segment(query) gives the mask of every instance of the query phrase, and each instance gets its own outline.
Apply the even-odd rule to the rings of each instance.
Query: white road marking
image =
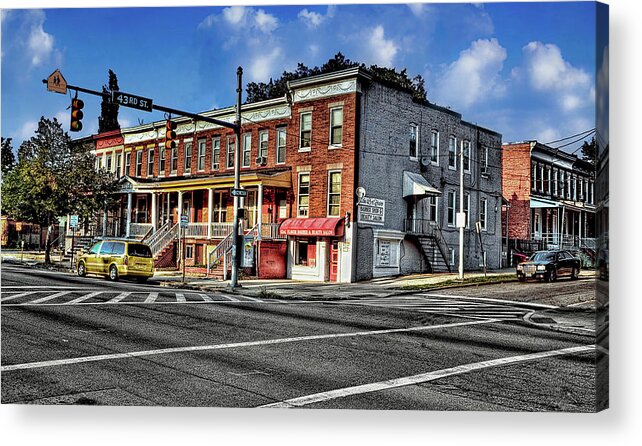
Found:
[[[147,356],[210,350],[226,349],[281,344],[306,341],[378,335],[411,332],[425,331],[493,323],[497,320],[487,320],[454,323],[437,325],[367,331],[315,335],[234,343],[184,347],[180,347],[151,350],[90,356],[55,360],[0,366],[0,372],[48,367],[83,363],[119,359],[128,359]]]
[[[150,292],[144,303],[151,303],[155,302],[158,297],[159,293],[155,292],[152,292],[151,294]]]
[[[21,304],[22,305],[26,305],[37,304],[51,300],[58,298],[71,293],[73,291],[64,291],[62,292],[57,293],[39,299]]]
[[[569,348],[501,358],[462,365],[454,367],[411,376],[328,391],[259,406],[265,408],[269,407],[276,408],[293,408],[344,397],[380,391],[432,381],[449,376],[457,375],[487,368],[509,365],[528,361],[532,361],[551,357],[583,353],[595,350],[596,345],[590,345]]]
[[[255,302],[262,302],[260,303],[264,302],[260,299],[244,295],[243,298],[243,300],[247,299],[247,300]]]
[[[198,294],[199,297],[204,301],[212,302],[213,301],[211,297],[210,297],[206,294]]]
[[[530,307],[549,309],[558,308],[556,306],[526,302],[513,301],[478,297],[473,297],[457,295],[434,294],[430,293],[422,293],[418,296],[438,297],[452,299],[462,299],[479,301],[495,303],[508,304],[526,304]]]
[[[56,289],[76,289],[83,290],[84,288],[83,287],[73,286],[48,286],[50,285],[42,286],[30,285],[26,285],[24,286],[4,286],[0,287],[4,290],[7,289],[7,290],[14,289],[41,289],[45,290]]]
[[[70,305],[78,303],[89,299],[93,297],[102,293],[102,291],[96,291],[77,298],[65,303],[65,305]]]
[[[40,292],[38,291],[30,291],[28,292],[20,293],[16,294],[6,297],[0,298],[0,302],[4,302],[10,300],[18,298],[23,297],[34,294]]]
[[[121,293],[110,300],[105,303],[116,303],[121,301],[133,293],[131,292],[123,292]]]
[[[229,300],[230,301],[235,302],[239,302],[239,300],[233,297],[228,295],[220,294],[220,296],[225,298]]]
[[[184,303],[186,302],[185,295],[182,293],[175,293],[177,302]]]

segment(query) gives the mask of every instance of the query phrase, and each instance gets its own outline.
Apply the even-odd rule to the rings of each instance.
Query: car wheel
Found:
[[[518,276],[518,281],[521,282],[525,282],[526,280],[527,279],[523,276]]]
[[[574,279],[578,279],[579,273],[579,269],[574,267],[572,269],[571,275],[571,279],[576,280]]]
[[[79,262],[77,272],[78,276],[83,277],[87,276],[86,275],[86,270],[85,263],[83,262]]]
[[[549,282],[555,282],[557,279],[557,274],[556,269],[551,269],[547,277]]]
[[[116,265],[111,265],[110,269],[109,270],[109,279],[112,281],[117,281],[118,279],[118,271]]]

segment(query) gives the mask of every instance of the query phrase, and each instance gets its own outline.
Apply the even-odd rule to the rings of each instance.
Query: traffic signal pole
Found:
[[[235,152],[234,175],[234,189],[238,190],[240,187],[240,158],[241,152],[240,148],[241,142],[241,111],[242,89],[242,68],[239,66],[237,70],[237,94],[235,139],[236,137]],[[233,243],[232,248],[232,267],[231,278],[229,286],[232,290],[240,286],[238,282],[239,260],[239,248],[241,245],[239,230],[239,219],[240,197],[235,194],[234,199]]]

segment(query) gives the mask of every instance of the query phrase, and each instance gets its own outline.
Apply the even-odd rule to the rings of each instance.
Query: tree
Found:
[[[15,165],[15,156],[13,152],[12,145],[12,138],[1,138],[1,151],[0,155],[1,161],[0,160],[2,176],[6,175]]]
[[[99,133],[101,133],[120,129],[120,126],[118,122],[118,118],[119,104],[113,102],[111,96],[107,99],[104,95],[101,104],[101,114],[99,118]],[[109,81],[107,86],[103,85],[102,89],[104,93],[110,94],[114,91],[119,90],[118,82],[116,74],[110,69],[109,72]]]
[[[393,68],[379,67],[375,65],[368,66],[352,61],[339,52],[320,67],[309,68],[300,62],[294,72],[284,71],[281,77],[275,80],[271,78],[268,83],[258,83],[252,82],[248,83],[246,88],[247,98],[247,103],[251,103],[284,96],[288,92],[287,82],[293,80],[311,76],[333,72],[351,68],[359,67],[370,72],[376,80],[405,90],[411,93],[413,100],[420,103],[428,103],[427,99],[424,80],[419,74],[412,79],[408,77],[406,68],[399,72]]]
[[[595,165],[597,150],[595,137],[592,137],[590,144],[584,141],[581,147],[582,159],[588,162],[593,165]]]
[[[45,245],[45,263],[50,263],[51,233],[54,224],[61,217],[68,214],[77,214],[84,218],[90,218],[107,205],[111,207],[113,202],[111,198],[116,191],[117,183],[107,172],[94,170],[95,157],[91,153],[86,144],[73,142],[56,119],[52,121],[42,117],[34,136],[23,142],[18,151],[18,163],[5,177],[2,184],[3,211],[15,219],[30,222],[47,228],[47,235]]]

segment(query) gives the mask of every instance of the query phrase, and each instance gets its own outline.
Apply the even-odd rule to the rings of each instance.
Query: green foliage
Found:
[[[13,152],[12,145],[12,138],[1,138],[1,149],[0,158],[1,170],[3,177],[15,166],[15,156]]]
[[[368,66],[352,61],[339,52],[320,67],[310,68],[301,63],[298,64],[297,69],[293,72],[284,71],[281,77],[275,80],[271,79],[266,83],[261,82],[257,83],[253,82],[248,83],[246,88],[247,98],[247,103],[251,103],[284,96],[287,92],[287,82],[293,80],[358,67],[368,71],[372,74],[373,78],[381,82],[410,92],[414,100],[420,103],[427,103],[427,99],[425,87],[425,82],[419,74],[412,79],[408,77],[406,68],[398,72],[393,68],[379,67],[375,65]]]
[[[594,165],[595,165],[596,156],[597,152],[596,141],[592,136],[590,144],[585,141],[581,147],[582,159]]]

